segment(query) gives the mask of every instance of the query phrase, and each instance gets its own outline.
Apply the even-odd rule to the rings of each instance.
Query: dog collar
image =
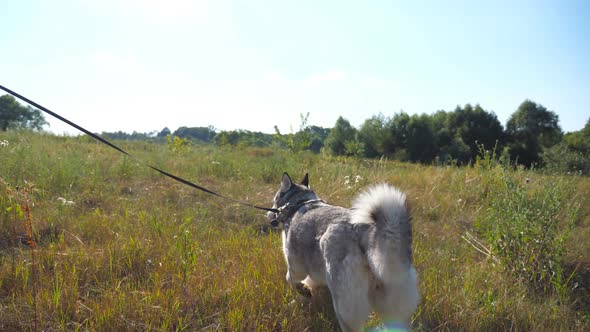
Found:
[[[281,221],[281,219],[284,220],[291,216],[301,207],[308,204],[317,203],[322,202],[320,203],[325,203],[325,201],[320,199],[314,199],[312,200],[305,200],[299,201],[295,204],[287,203],[276,210],[280,211],[276,214],[276,216],[271,222],[271,227],[277,227]]]

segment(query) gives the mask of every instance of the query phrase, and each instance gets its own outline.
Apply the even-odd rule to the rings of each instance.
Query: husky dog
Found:
[[[360,331],[373,308],[383,320],[403,325],[404,329],[409,328],[411,316],[417,307],[419,300],[416,271],[412,265],[410,217],[404,194],[397,189],[386,184],[375,185],[362,193],[356,198],[351,209],[330,205],[321,200],[309,187],[308,173],[299,184],[294,184],[288,174],[284,172],[279,191],[275,194],[273,207],[280,212],[270,212],[266,215],[273,226],[283,225],[282,237],[283,249],[287,264],[286,281],[295,288],[304,285],[313,293],[315,287],[325,285],[329,288],[338,322],[343,331]]]

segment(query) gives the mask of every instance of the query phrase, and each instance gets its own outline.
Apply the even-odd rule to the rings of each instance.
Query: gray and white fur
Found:
[[[408,329],[411,317],[419,302],[416,271],[412,264],[410,215],[405,196],[401,191],[387,184],[374,185],[355,198],[352,209],[330,205],[322,201],[309,187],[309,179],[307,173],[300,184],[293,183],[288,174],[284,173],[281,180],[281,186],[274,198],[273,208],[280,209],[279,213],[269,212],[267,216],[273,222],[282,224],[283,250],[287,265],[286,281],[294,287],[303,282],[313,293],[314,288],[325,285],[329,288],[338,322],[343,331],[361,331],[372,309],[385,321],[401,322]]]

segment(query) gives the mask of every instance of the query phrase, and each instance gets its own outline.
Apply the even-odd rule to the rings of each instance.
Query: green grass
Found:
[[[0,330],[179,330],[316,331],[337,329],[329,301],[317,306],[287,287],[279,232],[269,229],[263,212],[207,195],[166,178],[111,149],[84,138],[57,137],[25,132],[0,132],[0,138],[10,143],[0,148],[0,280]],[[210,146],[191,146],[178,153],[166,145],[120,142],[126,150],[159,167],[223,194],[259,205],[269,206],[283,170],[298,178],[309,171],[312,188],[324,199],[333,204],[348,206],[355,194],[368,184],[387,181],[405,190],[413,210],[414,252],[422,301],[412,320],[414,330],[590,330],[590,203],[590,178],[558,176],[518,169],[512,170],[484,160],[472,167],[432,167],[389,161],[330,158],[305,153],[296,155],[280,150],[253,148],[221,149]],[[536,242],[510,242],[512,257],[493,249],[501,246],[502,228],[487,228],[478,224],[493,225],[493,220],[515,218],[519,226],[534,225],[537,214],[560,245],[548,264],[559,263],[560,280],[547,276],[532,282],[529,274],[515,273],[513,263],[526,265]],[[36,248],[26,245],[26,223],[32,224]],[[380,320],[372,316],[368,325],[377,326]],[[520,191],[503,190],[508,182]],[[57,198],[61,197],[75,204],[65,205]],[[26,195],[27,182],[35,187]],[[27,219],[26,206],[30,207],[31,219]]]

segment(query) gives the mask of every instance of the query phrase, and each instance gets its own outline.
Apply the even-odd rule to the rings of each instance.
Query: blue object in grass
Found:
[[[386,321],[384,325],[382,327],[370,330],[367,332],[407,332],[409,331],[404,323],[397,321]]]

